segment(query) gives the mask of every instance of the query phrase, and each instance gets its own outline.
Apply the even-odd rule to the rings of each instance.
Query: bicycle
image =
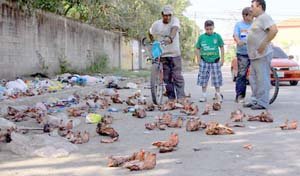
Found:
[[[165,86],[163,79],[163,64],[162,64],[160,56],[162,55],[162,46],[167,45],[162,41],[158,41],[150,42],[145,38],[143,38],[141,44],[146,47],[146,51],[148,52],[148,56],[147,60],[152,62],[151,71],[150,86],[151,90],[151,94],[153,103],[157,105],[162,105],[163,101]]]
[[[279,90],[279,78],[276,69],[272,67],[270,67],[270,75],[271,83],[270,97],[269,104],[275,103],[274,102],[278,96]],[[231,74],[232,74],[233,82],[236,82],[237,76],[237,69],[234,69],[233,65],[237,64],[236,62],[232,61]],[[250,68],[248,68],[247,73],[247,85],[249,85]]]
[[[277,72],[275,68],[271,67],[271,74],[270,72],[271,80],[271,84],[272,86],[270,92],[270,99],[269,104],[272,104],[276,99],[278,95],[279,91],[279,78]],[[274,91],[271,91],[272,90]]]

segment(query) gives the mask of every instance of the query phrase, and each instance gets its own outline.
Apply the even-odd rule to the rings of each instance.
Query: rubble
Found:
[[[138,118],[145,118],[147,115],[145,109],[141,108],[138,108],[137,110],[136,108],[132,115],[133,116],[137,117]]]
[[[227,135],[234,134],[234,131],[230,128],[220,124],[217,122],[210,122],[207,124],[206,133],[208,135]]]
[[[100,135],[104,136],[108,136],[112,139],[110,140],[101,140],[102,143],[111,143],[117,141],[119,136],[118,132],[113,128],[108,125],[109,124],[102,123],[98,123],[97,125],[96,132]]]
[[[160,153],[164,153],[173,151],[178,144],[179,142],[178,134],[176,133],[172,133],[169,138],[168,141],[159,141],[152,143],[152,145],[158,147]]]
[[[233,112],[231,112],[231,116],[230,119],[234,122],[241,122],[244,120],[242,119],[246,117],[246,115],[242,112],[243,111],[239,109]]]
[[[186,131],[197,131],[201,129],[201,128],[204,129],[206,128],[206,124],[199,119],[201,118],[191,118],[187,120],[186,127]]]
[[[297,128],[297,121],[296,120],[292,120],[289,124],[289,120],[286,120],[284,124],[279,126],[281,127],[280,128],[283,130],[296,130]]]
[[[180,112],[184,113],[189,116],[193,116],[197,115],[199,110],[197,105],[193,104],[187,104],[189,105],[185,105],[183,110]]]
[[[271,123],[273,122],[273,118],[271,114],[270,113],[266,111],[267,112],[263,112],[259,115],[254,116],[250,115],[248,115],[249,119],[248,117],[248,121],[255,121],[264,122]]]
[[[138,152],[137,152],[130,156],[110,156],[108,159],[108,167],[118,167],[123,166],[121,167],[127,168],[131,171],[145,170],[149,170],[154,168],[156,165],[156,155],[155,153],[147,152],[143,150],[142,150]]]

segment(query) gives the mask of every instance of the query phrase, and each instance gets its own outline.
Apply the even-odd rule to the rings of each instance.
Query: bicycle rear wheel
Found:
[[[163,95],[164,87],[163,78],[162,67],[162,63],[158,62],[156,62],[152,64],[151,77],[150,83],[151,89],[151,94],[153,103],[157,105],[161,105],[163,101]]]
[[[279,91],[279,80],[278,75],[275,69],[273,68],[271,68],[271,84],[270,95],[270,99],[269,104],[272,104],[276,99],[278,95]]]

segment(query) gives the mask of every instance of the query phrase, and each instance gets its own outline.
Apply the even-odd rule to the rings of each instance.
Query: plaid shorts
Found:
[[[212,80],[211,82],[212,86],[217,87],[221,87],[223,84],[223,82],[221,68],[221,64],[220,62],[214,63],[209,63],[202,61],[201,61],[199,69],[197,84],[200,86],[207,86],[210,77],[210,73],[212,76]]]

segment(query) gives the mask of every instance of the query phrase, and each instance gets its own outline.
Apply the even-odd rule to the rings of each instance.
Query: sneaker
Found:
[[[207,98],[205,97],[201,97],[199,100],[199,102],[206,102],[207,100]]]
[[[245,108],[250,108],[255,105],[257,105],[251,102],[248,103],[244,103],[243,106]]]
[[[245,101],[244,97],[240,96],[239,95],[236,99],[236,102],[242,104],[246,103],[245,102]]]
[[[215,96],[214,100],[218,101],[216,102],[221,102],[222,104],[223,99],[223,95],[219,93],[216,93]]]
[[[258,104],[254,105],[250,108],[253,110],[262,110],[266,109],[266,108]]]

